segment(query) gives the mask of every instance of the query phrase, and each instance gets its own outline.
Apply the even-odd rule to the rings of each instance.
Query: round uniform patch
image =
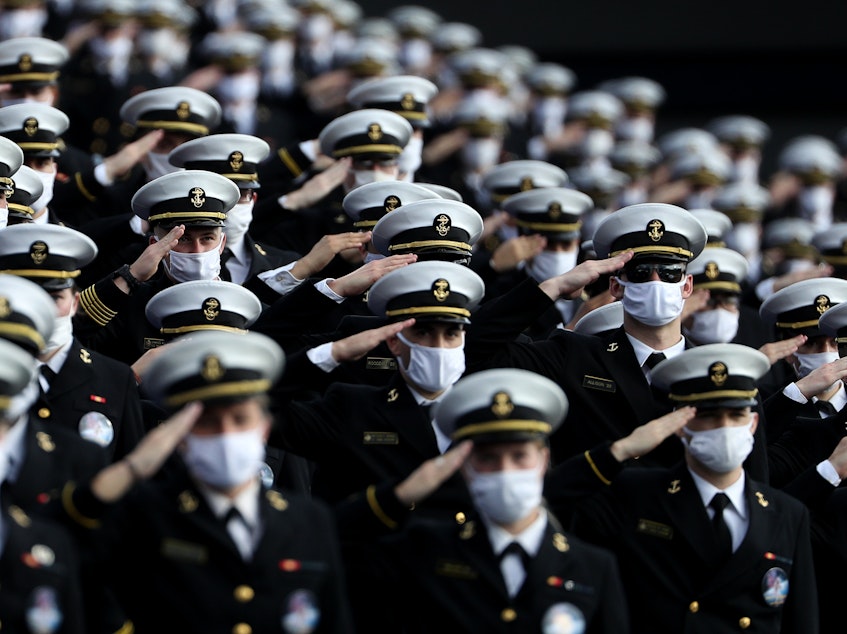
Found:
[[[100,412],[92,411],[82,416],[79,421],[78,426],[79,433],[82,438],[88,441],[92,442],[106,448],[114,439],[115,433],[113,425],[109,418]]]
[[[285,632],[289,634],[309,634],[315,631],[320,621],[320,611],[314,594],[308,590],[297,590],[288,597],[286,603],[286,611],[282,618],[282,625]]]
[[[26,610],[26,621],[30,631],[34,634],[50,634],[59,630],[63,620],[63,615],[58,604],[57,594],[56,590],[50,587],[42,586],[34,589],[30,599],[30,603]]]
[[[781,568],[775,567],[768,570],[765,574],[762,580],[762,592],[765,602],[770,606],[775,607],[783,605],[788,595],[789,589],[789,581],[786,572]]]
[[[576,606],[570,603],[557,603],[550,607],[546,612],[542,620],[542,634],[584,634],[586,627],[586,620],[581,610]]]
[[[272,488],[274,481],[274,473],[270,466],[263,462],[260,466],[259,470],[259,474],[262,485],[266,488]]]

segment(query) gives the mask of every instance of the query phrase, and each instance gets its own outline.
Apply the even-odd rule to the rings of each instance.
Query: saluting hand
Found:
[[[346,232],[338,234],[328,234],[323,236],[311,249],[307,254],[298,260],[289,272],[296,278],[302,280],[317,274],[327,266],[337,254],[348,249],[360,248],[372,238],[372,232]]]
[[[549,296],[554,301],[561,298],[571,299],[577,297],[584,287],[593,282],[605,274],[613,273],[621,269],[633,256],[633,251],[627,251],[609,258],[600,260],[588,260],[581,263],[566,273],[554,277],[539,284],[539,288]]]
[[[171,250],[176,247],[185,231],[184,225],[180,225],[170,230],[164,237],[148,246],[134,263],[130,267],[130,271],[135,278],[142,282],[150,279],[157,271],[160,263]],[[116,278],[115,283],[126,282],[121,278]]]
[[[363,331],[332,343],[331,353],[333,358],[338,363],[358,360],[380,343],[395,335],[404,329],[413,325],[415,320],[410,319],[394,323],[378,328]]]
[[[807,336],[802,334],[791,338],[765,344],[759,348],[759,351],[766,355],[772,365],[778,361],[796,352],[800,346],[806,342]]]
[[[412,254],[407,254],[388,257],[368,262],[345,276],[328,282],[329,288],[342,297],[352,297],[363,293],[367,290],[378,280],[386,274],[392,271],[406,266],[416,261],[418,256]]]
[[[423,463],[394,489],[395,495],[403,505],[408,506],[421,502],[434,492],[455,473],[460,469],[471,452],[473,445],[472,440],[465,440],[442,455],[428,460]]]
[[[610,450],[613,456],[620,462],[645,455],[657,447],[667,438],[681,430],[696,414],[696,407],[686,406],[673,411],[636,428],[627,436],[616,441],[611,445]]]

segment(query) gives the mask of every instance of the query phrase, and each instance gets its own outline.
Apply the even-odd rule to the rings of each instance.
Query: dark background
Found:
[[[469,22],[482,30],[484,47],[514,44],[530,47],[542,60],[565,64],[577,74],[577,90],[591,89],[605,79],[630,75],[646,76],[662,84],[668,95],[658,114],[657,134],[684,126],[702,126],[714,117],[730,114],[745,114],[758,117],[770,125],[773,133],[765,148],[762,176],[774,171],[776,155],[787,140],[802,134],[819,134],[834,140],[847,128],[847,2],[843,0],[798,0],[792,3],[737,0],[678,1],[668,0],[583,0],[579,2],[548,0],[475,1],[471,0],[432,0],[421,3],[440,14],[445,21]],[[387,0],[359,0],[366,16],[382,16],[387,9],[407,3]]]

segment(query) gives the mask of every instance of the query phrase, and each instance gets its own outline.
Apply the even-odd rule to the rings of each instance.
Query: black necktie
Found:
[[[40,374],[45,380],[48,386],[46,390],[43,390],[45,394],[48,392],[53,381],[58,374],[50,368],[47,364],[42,364],[40,367]]]
[[[660,353],[651,353],[644,363],[646,367],[652,370],[658,363],[666,359],[665,353],[658,352]]]
[[[528,569],[530,558],[528,554],[518,542],[512,542],[500,553],[500,560],[511,554],[519,555],[518,556],[523,566],[525,571]]]
[[[718,552],[728,558],[732,553],[732,538],[728,527],[723,517],[723,511],[731,502],[725,493],[717,493],[712,499],[709,505],[714,511],[714,515],[712,519],[712,523],[718,547]]]
[[[220,260],[221,269],[220,274],[220,279],[224,281],[232,281],[231,275],[229,271],[226,266],[228,261],[233,257],[233,252],[226,246],[221,255]]]
[[[819,400],[815,402],[816,409],[821,413],[823,417],[828,417],[833,415],[837,413],[837,411],[833,405],[828,401]]]

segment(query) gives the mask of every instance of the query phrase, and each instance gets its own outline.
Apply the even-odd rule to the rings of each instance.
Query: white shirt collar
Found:
[[[238,510],[246,524],[252,528],[258,527],[259,518],[259,491],[261,487],[260,481],[257,477],[247,488],[232,499],[198,482],[198,487],[216,517],[223,518],[232,506]]]
[[[746,475],[743,470],[737,481],[724,490],[719,489],[689,469],[702,500],[705,507],[708,507],[715,494],[721,492],[727,495],[734,509],[744,521],[747,519],[747,509],[746,500],[744,494]]]
[[[527,554],[531,557],[536,556],[539,552],[548,520],[546,509],[541,508],[538,517],[533,523],[516,536],[501,527],[489,521],[484,515],[480,514],[481,519],[486,528],[487,532],[494,554],[498,556],[513,542],[518,542]]]
[[[828,402],[834,407],[837,412],[840,412],[847,404],[847,391],[842,383],[838,385],[838,390]],[[815,403],[821,400],[816,397],[812,397],[812,402]]]
[[[628,333],[624,333],[632,346],[638,362],[639,366],[643,366],[649,356],[654,353],[663,353],[667,359],[673,358],[682,353],[685,349],[685,339],[680,336],[680,341],[667,349],[661,350],[654,350]]]

